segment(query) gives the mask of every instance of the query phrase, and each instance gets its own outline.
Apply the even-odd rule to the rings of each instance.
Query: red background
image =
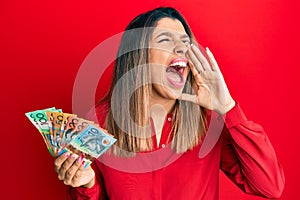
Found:
[[[0,199],[65,199],[65,186],[58,180],[53,168],[53,160],[46,148],[38,132],[25,117],[24,112],[54,106],[61,108],[67,112],[72,112],[72,90],[77,71],[85,58],[92,49],[109,37],[122,31],[132,18],[140,13],[161,5],[173,6],[183,13],[202,46],[209,46],[215,55],[234,98],[239,101],[248,118],[260,123],[266,130],[284,168],[286,177],[286,187],[281,199],[289,200],[298,199],[296,193],[299,188],[299,129],[298,125],[299,97],[298,71],[299,63],[298,49],[300,45],[299,30],[300,7],[298,0],[243,0],[181,1],[152,0],[144,1],[137,0],[123,1],[67,1],[0,0],[0,28],[1,104],[1,125],[2,129],[1,148],[1,194],[6,197]],[[243,194],[221,172],[220,183],[220,199],[261,199]]]

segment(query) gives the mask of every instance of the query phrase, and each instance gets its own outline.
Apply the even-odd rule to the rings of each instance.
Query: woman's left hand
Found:
[[[235,106],[235,102],[231,96],[228,89],[222,74],[215,59],[213,55],[207,47],[206,50],[211,65],[207,60],[201,52],[198,47],[192,44],[186,53],[189,60],[189,64],[190,68],[195,80],[195,84],[193,86],[196,95],[187,94],[183,94],[179,99],[196,103],[205,108],[211,110],[215,111],[222,115],[226,113]]]

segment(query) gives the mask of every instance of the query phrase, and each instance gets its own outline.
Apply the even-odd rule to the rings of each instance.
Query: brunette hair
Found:
[[[150,100],[152,89],[150,72],[148,51],[149,41],[154,28],[159,20],[163,18],[169,18],[179,20],[193,43],[197,43],[189,26],[181,14],[173,8],[167,7],[160,7],[142,14],[134,18],[129,24],[124,32],[118,52],[114,67],[113,80],[108,94],[97,103],[100,104],[108,104],[108,111],[105,122],[105,127],[117,140],[116,145],[112,148],[115,155],[123,156],[125,152],[132,153],[148,151],[153,149],[151,131],[149,126]],[[200,142],[202,137],[205,132],[205,109],[196,104],[184,101],[177,100],[175,106],[173,114],[172,131],[173,136],[172,147],[177,153],[181,153],[193,148]],[[192,86],[194,83],[194,79],[190,71],[183,92],[193,94]]]

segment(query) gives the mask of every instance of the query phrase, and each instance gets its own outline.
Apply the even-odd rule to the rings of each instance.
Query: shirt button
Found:
[[[170,123],[172,119],[173,118],[169,117],[167,119]]]
[[[165,148],[165,144],[162,144],[162,148]]]

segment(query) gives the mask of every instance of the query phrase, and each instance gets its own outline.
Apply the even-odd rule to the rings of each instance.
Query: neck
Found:
[[[176,100],[169,99],[163,98],[151,98],[150,103],[150,105],[151,111],[153,107],[157,107],[158,106],[162,109],[163,109],[166,114],[171,113],[173,111],[176,101]]]
[[[156,134],[156,140],[158,146],[160,144],[160,140],[164,123],[167,113],[166,113],[164,108],[160,105],[158,104],[154,104],[156,105],[151,106],[150,114],[153,122],[155,134]]]
[[[159,146],[162,130],[166,116],[169,113],[173,111],[175,104],[176,100],[173,100],[164,98],[157,96],[153,97],[153,95],[150,101],[150,115],[153,121],[156,135],[157,143]]]

